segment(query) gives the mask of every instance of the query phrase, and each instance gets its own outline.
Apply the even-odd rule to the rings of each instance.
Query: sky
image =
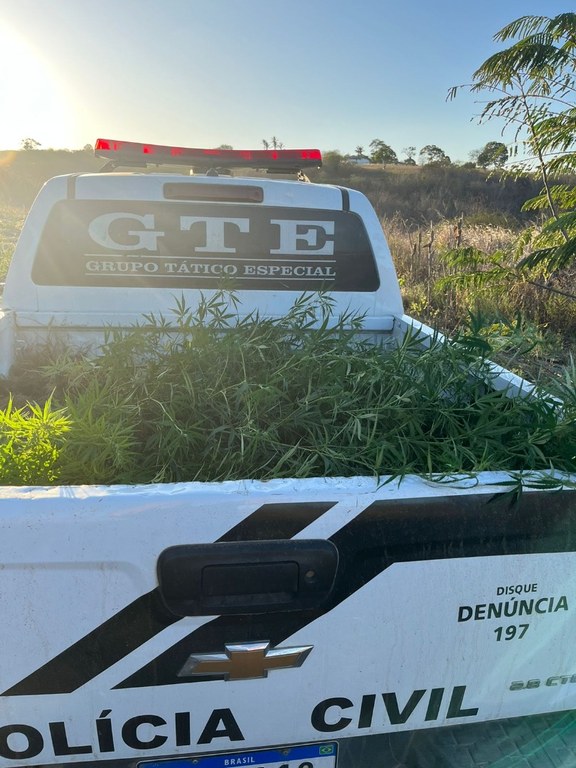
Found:
[[[499,28],[522,15],[554,15],[574,9],[564,0],[219,0],[0,0],[0,150],[21,148],[23,139],[32,138],[44,148],[80,149],[97,137],[193,147],[216,147],[224,143],[238,149],[262,148],[262,140],[275,137],[287,147],[335,150],[348,154],[378,138],[391,146],[402,160],[405,147],[436,144],[455,161],[464,162],[489,141],[511,141],[496,123],[478,125],[479,98],[462,89],[455,100],[446,101],[450,87],[470,83],[475,69],[490,55],[503,47],[492,39]]]

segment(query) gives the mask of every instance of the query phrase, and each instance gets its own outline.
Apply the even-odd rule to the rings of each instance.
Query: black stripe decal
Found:
[[[106,621],[31,674],[0,695],[5,696],[55,694],[72,692],[122,659],[169,626],[181,619],[167,612],[162,603],[158,590],[154,589],[138,598]],[[288,503],[266,504],[260,507],[218,539],[218,541],[265,540],[291,538],[335,505],[335,502]]]
[[[275,646],[337,606],[394,563],[481,556],[561,552],[576,550],[576,494],[569,492],[524,494],[521,504],[512,507],[504,496],[494,501],[487,495],[481,495],[374,502],[330,538],[339,550],[340,564],[334,596],[325,608],[311,612],[238,616],[222,616],[200,627],[115,687],[122,688],[182,684],[217,679],[213,677],[179,678],[177,674],[191,653],[222,652],[226,643],[266,640]]]
[[[1,696],[32,695],[66,693],[73,691],[117,662],[178,619],[167,614],[160,601],[157,589],[141,596],[89,633],[31,674],[4,692]]]
[[[68,176],[67,183],[67,199],[75,199],[76,195],[76,180],[80,174],[76,173]]]
[[[348,189],[341,187],[339,187],[342,197],[342,210],[346,212],[350,212],[350,197]]]
[[[334,506],[337,502],[296,502],[298,503],[265,504],[217,540],[224,542],[260,540],[289,539],[296,535]]]

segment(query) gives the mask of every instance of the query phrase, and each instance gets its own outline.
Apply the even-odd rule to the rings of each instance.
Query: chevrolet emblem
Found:
[[[270,642],[261,642],[230,644],[225,644],[225,653],[217,653],[195,654],[190,655],[178,673],[178,677],[219,676],[226,680],[237,680],[266,678],[271,670],[300,667],[311,651],[314,646],[307,646],[270,649]]]

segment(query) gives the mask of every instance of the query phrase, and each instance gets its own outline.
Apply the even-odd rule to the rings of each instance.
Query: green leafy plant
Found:
[[[23,408],[15,408],[10,398],[5,408],[0,411],[0,481],[6,485],[49,485],[56,481],[59,474],[58,467],[61,448],[69,428],[69,420],[62,410],[53,410],[50,399],[41,406],[33,403]]]
[[[539,176],[543,191],[525,205],[525,210],[547,211],[548,217],[533,243],[533,249],[520,261],[520,266],[534,266],[544,262],[551,271],[559,270],[573,262],[576,255],[576,188],[573,183],[562,183],[562,177],[576,171],[576,109],[572,103],[576,89],[576,13],[568,12],[553,17],[541,16],[524,16],[508,24],[494,36],[500,42],[514,41],[510,46],[488,58],[476,71],[470,90],[476,93],[488,92],[491,96],[484,105],[480,117],[481,121],[497,119],[512,133],[512,155],[518,158],[520,148],[528,152],[512,170]],[[456,87],[449,92],[449,97],[454,97],[460,88]]]
[[[361,335],[362,317],[352,314],[336,317],[329,296],[302,296],[284,318],[239,317],[235,296],[221,292],[203,300],[194,312],[181,300],[167,317],[146,317],[139,327],[110,336],[98,357],[59,356],[41,368],[41,387],[55,387],[53,401],[66,410],[66,433],[50,466],[54,481],[69,483],[125,483],[352,476],[401,476],[410,472],[448,476],[490,469],[514,472],[545,469],[572,470],[576,469],[576,391],[566,378],[563,385],[564,406],[548,394],[511,398],[491,386],[495,374],[487,358],[495,349],[479,321],[450,342],[434,337],[424,347],[418,333],[408,333],[398,345],[386,349]]]

